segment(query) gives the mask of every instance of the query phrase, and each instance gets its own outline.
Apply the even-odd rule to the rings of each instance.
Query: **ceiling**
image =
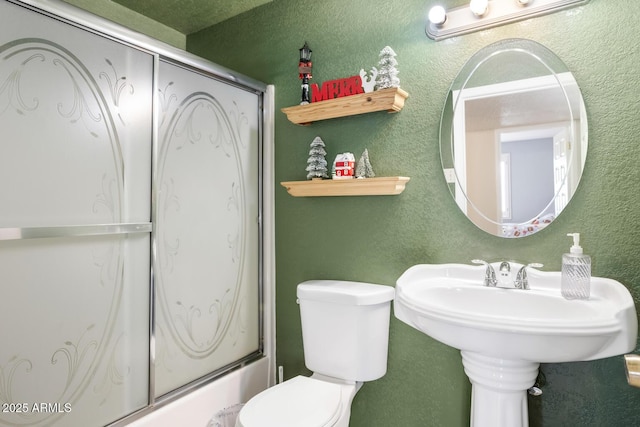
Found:
[[[473,117],[473,120],[466,121],[466,130],[475,131],[538,126],[544,124],[557,123],[571,120],[571,111],[568,107],[565,91],[560,87],[533,90],[501,94],[465,101],[465,117]],[[580,110],[579,106],[580,98],[576,96],[571,98],[573,114]]]
[[[143,1],[137,0],[112,0],[112,1],[174,29],[183,34],[187,35],[223,21],[259,6],[268,3],[273,0],[147,0]]]

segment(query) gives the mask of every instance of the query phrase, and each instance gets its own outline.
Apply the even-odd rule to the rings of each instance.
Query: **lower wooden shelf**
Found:
[[[410,179],[409,177],[395,176],[397,177],[380,177],[356,179],[336,180],[329,179],[323,180],[293,181],[281,182],[281,185],[285,187],[290,195],[297,197],[345,196],[378,195],[396,195],[403,192],[406,184]]]

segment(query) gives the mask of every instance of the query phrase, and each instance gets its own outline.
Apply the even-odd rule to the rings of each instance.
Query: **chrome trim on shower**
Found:
[[[208,72],[217,77],[240,86],[244,86],[259,92],[265,92],[267,85],[259,81],[240,74],[227,68],[208,61],[195,55],[141,33],[131,30],[109,20],[93,14],[63,1],[55,0],[8,0],[9,2],[24,6],[29,5],[37,11],[45,11],[55,15],[58,19],[63,18],[71,24],[96,33],[105,36],[118,40],[139,48],[158,54],[162,57],[174,59],[186,65]]]
[[[150,233],[152,230],[152,223],[121,223],[117,224],[74,225],[39,227],[18,227],[0,228],[0,241],[32,239],[50,238],[78,237],[123,234],[144,233]]]
[[[150,248],[150,271],[149,294],[149,356],[148,379],[148,405],[153,408],[156,403],[156,325],[157,309],[156,305],[157,299],[156,277],[157,249],[156,229],[151,231]],[[152,120],[151,163],[151,198],[150,202],[151,210],[150,212],[152,224],[157,224],[157,187],[155,178],[157,173],[157,168],[160,126],[160,121],[161,105],[158,91],[154,89],[152,99]],[[153,61],[154,72],[152,77],[154,88],[158,87],[160,60],[159,56],[155,55]]]

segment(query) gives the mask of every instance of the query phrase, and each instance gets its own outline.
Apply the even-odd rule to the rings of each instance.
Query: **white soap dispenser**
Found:
[[[564,298],[569,299],[588,299],[590,295],[591,263],[591,259],[589,255],[583,254],[583,250],[580,244],[580,233],[570,233],[566,235],[573,238],[573,245],[568,253],[563,254],[562,259],[561,284],[561,293]]]

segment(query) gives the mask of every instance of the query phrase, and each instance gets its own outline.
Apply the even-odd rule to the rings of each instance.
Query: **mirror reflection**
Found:
[[[440,134],[440,145],[443,170],[453,196],[458,206],[476,226],[494,235],[507,238],[527,236],[543,229],[557,217],[568,203],[575,192],[582,174],[587,152],[587,119],[583,100],[578,86],[572,74],[555,54],[543,46],[530,40],[510,39],[493,44],[479,51],[467,62],[453,82],[442,115]]]

